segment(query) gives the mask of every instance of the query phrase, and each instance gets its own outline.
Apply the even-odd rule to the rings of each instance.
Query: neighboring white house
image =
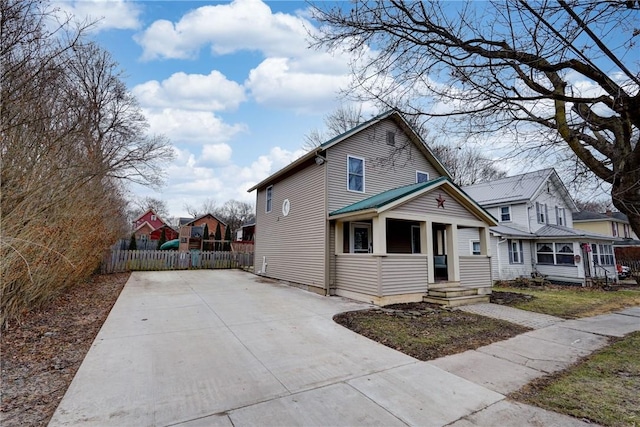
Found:
[[[464,191],[482,206],[499,221],[498,226],[491,228],[492,264],[492,276],[494,280],[508,280],[520,277],[543,275],[553,282],[586,285],[594,278],[617,278],[613,245],[614,237],[573,228],[573,213],[578,208],[554,169],[545,169],[537,171],[464,187]],[[471,239],[468,244],[471,249],[475,243]],[[467,237],[459,233],[459,239]]]

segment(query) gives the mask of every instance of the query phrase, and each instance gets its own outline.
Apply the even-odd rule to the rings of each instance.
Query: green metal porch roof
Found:
[[[442,181],[448,181],[448,177],[440,177],[436,179],[421,183],[412,184],[388,190],[337,210],[330,213],[329,216],[332,216],[360,211],[371,209],[377,209],[406,196],[430,187],[434,187]]]

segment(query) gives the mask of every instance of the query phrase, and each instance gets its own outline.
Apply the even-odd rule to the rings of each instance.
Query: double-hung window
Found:
[[[430,181],[429,180],[429,175],[427,172],[417,171],[416,172],[416,183],[421,183]]]
[[[542,203],[536,202],[536,210],[537,222],[541,224],[545,224],[548,222],[548,218],[547,205]]]
[[[481,250],[480,241],[478,240],[471,240],[470,243],[470,247],[472,255],[481,255]]]
[[[554,258],[553,243],[537,243],[536,248],[537,246],[537,262],[540,264],[554,264]]]
[[[565,208],[555,206],[556,216],[556,221],[557,225],[566,226],[567,224],[566,219]]]
[[[556,243],[556,264],[569,265],[574,265],[574,260],[573,243]]]
[[[523,264],[523,248],[521,240],[512,240],[508,239],[509,263],[512,264]]]
[[[500,222],[510,222],[511,220],[511,211],[510,206],[503,206],[499,208],[500,210]]]
[[[536,250],[537,248],[537,260],[539,264],[571,265],[574,265],[574,249],[572,243],[537,243]]]
[[[365,193],[365,160],[362,158],[351,156],[347,156],[347,189],[350,191]]]
[[[265,209],[266,213],[268,213],[272,211],[272,206],[273,190],[273,186],[269,186],[266,190],[266,202]]]

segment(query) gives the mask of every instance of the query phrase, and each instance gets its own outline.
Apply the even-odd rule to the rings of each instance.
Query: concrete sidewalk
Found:
[[[52,419],[49,426],[76,425],[151,426],[181,425],[185,426],[358,425],[412,425],[429,426],[458,425],[586,425],[572,418],[506,400],[504,395],[538,375],[553,371],[605,344],[607,335],[621,335],[640,328],[640,309],[630,309],[621,314],[561,323],[473,351],[424,363],[351,332],[332,321],[333,314],[370,307],[366,304],[335,297],[328,298],[267,281],[240,271],[179,271],[134,273],[123,290]]]

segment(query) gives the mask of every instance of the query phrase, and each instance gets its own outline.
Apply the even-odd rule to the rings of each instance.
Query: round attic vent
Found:
[[[282,207],[282,213],[285,217],[289,214],[290,208],[290,203],[289,199],[285,199],[283,202]]]

